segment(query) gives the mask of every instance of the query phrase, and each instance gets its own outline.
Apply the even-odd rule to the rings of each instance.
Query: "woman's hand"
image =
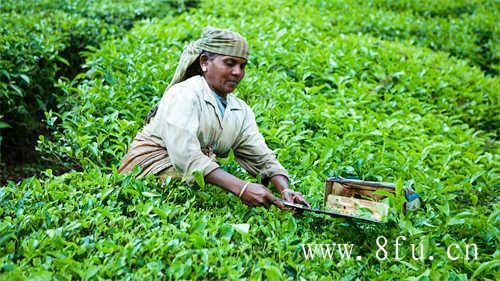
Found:
[[[293,190],[289,188],[285,188],[285,189],[281,191],[281,195],[283,199],[287,202],[304,205],[310,208],[311,208],[310,204],[304,199],[303,195],[299,192],[293,191]]]
[[[311,207],[309,203],[305,200],[303,196],[300,192],[296,192],[291,189],[289,183],[288,178],[282,175],[276,175],[271,178],[271,181],[276,187],[280,192],[283,199],[287,202],[297,204],[301,204],[306,206],[310,208]]]
[[[263,206],[268,207],[272,204],[283,210],[288,210],[283,204],[281,200],[275,197],[264,185],[246,182],[243,181],[219,168],[217,168],[205,176],[205,181],[209,183],[217,185],[241,198],[239,199],[247,205],[252,207]],[[275,185],[280,187],[280,191],[288,188],[288,180],[285,176],[275,176],[271,179]],[[291,198],[300,198],[296,196]],[[294,202],[293,200],[288,202]]]
[[[243,191],[240,198],[242,202],[251,207],[263,206],[267,208],[272,204],[276,205],[279,209],[285,210],[286,208],[281,201],[272,194],[264,185],[252,183],[249,183]]]

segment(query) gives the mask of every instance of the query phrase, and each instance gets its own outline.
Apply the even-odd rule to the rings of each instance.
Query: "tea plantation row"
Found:
[[[64,95],[57,86],[61,79],[72,78],[82,70],[82,65],[85,57],[84,52],[91,50],[107,39],[121,36],[132,27],[135,21],[156,17],[163,17],[183,10],[193,5],[193,1],[182,2],[173,0],[139,1],[90,1],[70,0],[12,1],[0,2],[0,133],[0,147],[3,141],[8,143],[8,147],[2,147],[2,152],[9,153],[21,146],[28,146],[36,141],[35,133],[42,131],[40,127],[45,111],[56,108],[56,104],[64,99]],[[22,152],[13,157],[23,158]],[[0,157],[0,166],[5,157]]]
[[[5,279],[43,278],[97,280],[110,278],[130,280],[159,279],[238,279],[373,280],[464,280],[474,278],[493,281],[498,274],[499,214],[497,197],[500,180],[497,133],[499,80],[446,53],[428,49],[425,40],[392,42],[389,37],[362,30],[347,20],[376,22],[385,15],[390,19],[407,13],[433,23],[443,10],[436,6],[434,15],[422,13],[410,6],[388,6],[379,2],[364,7],[355,1],[248,1],[226,5],[224,1],[208,0],[193,12],[138,25],[121,40],[110,40],[88,57],[88,72],[60,86],[68,95],[59,112],[46,113],[48,125],[57,129],[52,138],[40,138],[39,149],[61,162],[85,167],[83,172],[71,172],[55,178],[48,169],[43,179],[30,178],[18,184],[11,182],[0,190],[0,248],[1,277]],[[295,215],[274,209],[249,209],[232,196],[213,186],[189,188],[182,180],[169,180],[163,185],[155,178],[140,180],[117,174],[116,167],[149,110],[159,99],[173,72],[183,46],[197,36],[206,24],[239,30],[249,41],[252,52],[246,75],[236,94],[251,105],[268,144],[291,174],[293,185],[315,205],[321,205],[324,178],[334,175],[355,175],[364,179],[397,182],[398,196],[390,198],[393,207],[388,225],[374,225],[307,214]],[[354,243],[353,256],[362,256],[362,260],[305,259],[300,245],[308,243]],[[426,208],[410,214],[402,213],[402,186],[413,186],[426,201]],[[376,240],[380,234],[389,239],[389,260],[378,261]],[[423,243],[426,257],[433,255],[434,259],[413,260],[409,243]],[[222,159],[225,168],[237,176],[250,179],[231,159]],[[399,250],[401,261],[394,260],[394,241],[400,234],[409,238]],[[466,243],[478,246],[478,260],[465,260]],[[445,250],[452,244],[458,244],[459,260],[450,260]],[[397,11],[386,12],[387,6]]]
[[[499,49],[500,39],[497,24],[499,17],[500,2],[487,0],[483,1],[471,0],[442,0],[438,1],[426,0],[422,1],[400,0],[392,1],[374,0],[370,1],[358,1],[362,7],[358,18],[350,22],[348,17],[341,17],[346,24],[350,24],[353,30],[358,30],[378,36],[384,39],[406,39],[416,46],[425,46],[435,50],[448,52],[452,55],[469,61],[471,65],[478,66],[489,75],[499,75]],[[365,9],[367,2],[379,10]]]

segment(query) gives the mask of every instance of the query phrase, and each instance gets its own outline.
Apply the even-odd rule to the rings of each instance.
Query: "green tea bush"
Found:
[[[88,45],[95,45],[116,31],[112,28],[101,30],[100,22],[56,11],[51,13],[25,15],[13,13],[4,14],[0,20],[0,59],[1,74],[0,87],[2,119],[14,126],[33,130],[38,128],[39,121],[43,116],[43,112],[55,106],[56,100],[54,83],[58,73],[68,73],[73,66],[77,71],[78,67],[71,64],[80,60],[79,51],[83,50]]]
[[[387,7],[392,10],[401,11],[410,10],[422,16],[437,17],[456,17],[465,14],[471,14],[475,12],[480,5],[488,4],[489,5],[494,5],[496,1],[458,0],[442,0],[436,1],[426,0],[415,2],[417,1],[405,0],[390,0],[386,1],[376,0],[371,0],[370,4],[380,7]]]
[[[174,11],[183,11],[189,8],[194,8],[197,4],[197,0],[160,0],[146,1],[142,0],[138,1],[110,0],[103,0],[99,1],[95,0],[49,0],[27,1],[15,1],[9,0],[0,5],[0,10],[6,12],[14,12],[24,14],[30,14],[51,11],[60,11],[72,14],[80,15],[87,18],[98,19],[105,21],[106,23],[115,25],[125,29],[130,29],[133,25],[134,21],[156,17],[161,18],[171,14]]]
[[[156,279],[345,280],[464,280],[478,278],[493,281],[498,274],[498,190],[500,181],[497,133],[498,111],[498,77],[485,77],[482,71],[444,53],[400,42],[386,41],[376,36],[335,33],[319,11],[331,2],[319,1],[245,1],[226,6],[223,1],[210,0],[193,12],[137,26],[121,40],[108,41],[86,60],[88,71],[61,85],[69,97],[61,106],[61,112],[47,112],[47,122],[56,132],[52,138],[40,138],[39,149],[63,162],[77,164],[86,170],[56,177],[46,170],[45,180],[30,178],[18,184],[11,182],[0,189],[0,244],[1,278],[113,279],[152,280]],[[283,165],[288,168],[294,188],[302,192],[315,205],[321,205],[324,178],[335,175],[354,175],[363,179],[396,182],[398,196],[391,196],[390,222],[385,225],[366,224],[346,219],[325,217],[317,215],[284,213],[276,209],[248,209],[235,197],[213,186],[190,188],[182,180],[168,180],[163,183],[153,177],[142,180],[117,174],[116,168],[149,109],[158,102],[172,75],[184,45],[198,36],[205,25],[236,29],[247,38],[251,47],[247,74],[236,94],[252,106],[261,131]],[[353,256],[361,255],[363,260],[305,259],[300,245],[309,243],[354,243]],[[426,208],[413,213],[402,213],[402,186],[413,186],[425,200]],[[413,260],[409,243],[421,243],[434,260]],[[380,234],[388,238],[389,260],[377,260],[378,247],[375,242]],[[230,158],[221,160],[224,167],[236,176],[250,179]],[[463,251],[470,242],[478,246],[478,260],[465,260]],[[446,248],[452,244],[460,245],[462,257],[454,261],[447,258]],[[402,260],[394,260],[394,241],[400,234],[409,238],[398,252]]]
[[[195,5],[196,1],[166,1],[162,0],[152,1],[98,1],[53,0],[49,1],[3,1],[0,5],[2,16],[0,20],[0,127],[11,143],[20,142],[24,144],[24,140],[30,138],[33,133],[39,131],[40,120],[44,117],[44,112],[55,108],[58,99],[65,99],[57,86],[58,80],[65,77],[71,79],[82,70],[83,52],[97,46],[105,39],[120,36],[138,20],[164,16],[184,10]]]
[[[447,59],[446,54],[436,54],[424,49],[409,48],[402,44],[388,45],[378,41],[352,49],[345,46],[336,57],[337,52],[326,52],[321,50],[338,50],[336,43],[353,36],[332,38],[330,34],[319,33],[307,18],[301,24],[301,28],[309,28],[310,35],[299,34],[289,35],[293,27],[282,18],[283,30],[266,30],[263,26],[277,20],[275,13],[255,24],[266,31],[246,35],[255,40],[253,46],[266,46],[266,48],[256,48],[251,63],[266,72],[286,74],[286,78],[294,81],[296,88],[289,91],[303,91],[304,87],[312,87],[315,91],[338,92],[338,83],[353,80],[348,84],[373,97],[378,96],[383,108],[387,107],[387,98],[392,97],[416,99],[434,113],[444,113],[474,128],[483,128],[487,131],[495,130],[499,115],[490,113],[498,111],[498,80],[484,77],[482,73],[467,66],[462,62]],[[84,166],[95,163],[101,166],[116,165],[117,155],[121,155],[135,133],[142,125],[142,119],[159,98],[177,62],[177,58],[184,44],[195,37],[191,29],[174,29],[160,25],[146,25],[141,29],[133,30],[126,38],[126,43],[110,42],[91,57],[87,63],[90,70],[80,77],[84,82],[75,88],[71,83],[64,86],[67,92],[76,92],[66,101],[64,113],[48,113],[48,120],[63,119],[62,128],[55,138],[60,141],[42,149],[46,151],[53,151],[62,159],[63,155]],[[221,17],[239,17],[235,10],[224,11]],[[282,94],[277,95],[280,99],[289,100],[291,96]],[[384,110],[388,115],[398,108],[388,108]],[[303,64],[305,59],[316,64]],[[192,21],[190,17],[176,21]],[[375,109],[379,105],[375,103],[370,106]],[[278,38],[270,37],[277,32]],[[293,99],[298,98],[295,92]]]
[[[488,74],[494,76],[498,75],[499,67],[499,31],[497,27],[499,5],[498,1],[443,1],[351,1],[347,4],[339,5],[335,3],[329,3],[323,7],[322,14],[331,15],[327,17],[333,26],[330,30],[343,33],[367,33],[386,40],[405,40],[416,46],[425,46],[438,51],[445,51],[456,57],[467,60],[471,65],[479,67]]]

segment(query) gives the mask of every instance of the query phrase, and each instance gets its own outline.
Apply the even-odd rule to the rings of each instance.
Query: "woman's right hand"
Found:
[[[240,198],[242,202],[249,206],[254,207],[263,206],[267,208],[272,204],[276,205],[279,209],[286,210],[286,208],[281,201],[272,194],[265,186],[261,184],[249,183],[247,187],[244,191]]]
[[[283,210],[288,210],[283,204],[280,199],[276,198],[264,185],[247,182],[241,180],[220,168],[217,168],[205,176],[205,181],[219,186],[226,190],[231,192],[237,196],[241,194],[240,198],[242,202],[251,207],[263,206],[268,207],[272,204]],[[242,189],[247,184],[245,190]]]

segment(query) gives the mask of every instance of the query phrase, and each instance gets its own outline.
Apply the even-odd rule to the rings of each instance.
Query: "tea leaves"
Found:
[[[46,156],[83,167],[83,171],[54,176],[48,171],[43,179],[31,178],[18,183],[11,182],[0,188],[0,277],[7,279],[155,279],[386,280],[494,280],[498,274],[499,216],[498,192],[500,185],[498,143],[499,79],[472,65],[496,65],[462,60],[477,57],[473,28],[492,29],[494,1],[440,1],[440,6],[430,1],[371,1],[366,5],[357,1],[249,1],[226,4],[222,1],[208,0],[200,3],[200,7],[178,16],[151,20],[137,25],[121,39],[109,40],[88,54],[85,71],[72,81],[63,81],[58,85],[69,97],[59,103],[58,111],[46,112],[47,124],[55,130],[51,138],[40,138],[39,148]],[[197,37],[205,25],[235,29],[246,37],[251,47],[247,75],[235,93],[252,106],[261,132],[281,162],[290,172],[293,188],[301,192],[315,205],[322,205],[324,178],[336,175],[396,183],[397,195],[389,198],[392,206],[387,224],[375,225],[339,218],[283,212],[277,209],[250,209],[239,202],[238,198],[198,179],[200,187],[190,187],[183,180],[169,179],[164,183],[153,177],[142,180],[118,174],[116,168],[151,107],[158,102],[174,71],[183,46]],[[301,246],[316,243],[354,244],[351,259],[305,258]],[[403,213],[402,190],[406,186],[412,186],[424,199],[425,207],[413,213]],[[223,167],[238,177],[251,179],[230,157],[221,161]],[[377,240],[381,235],[387,239],[387,259],[383,259]],[[415,259],[410,244],[422,245],[425,259]],[[398,247],[394,244],[399,235],[408,238]],[[482,19],[489,24],[476,25]]]

